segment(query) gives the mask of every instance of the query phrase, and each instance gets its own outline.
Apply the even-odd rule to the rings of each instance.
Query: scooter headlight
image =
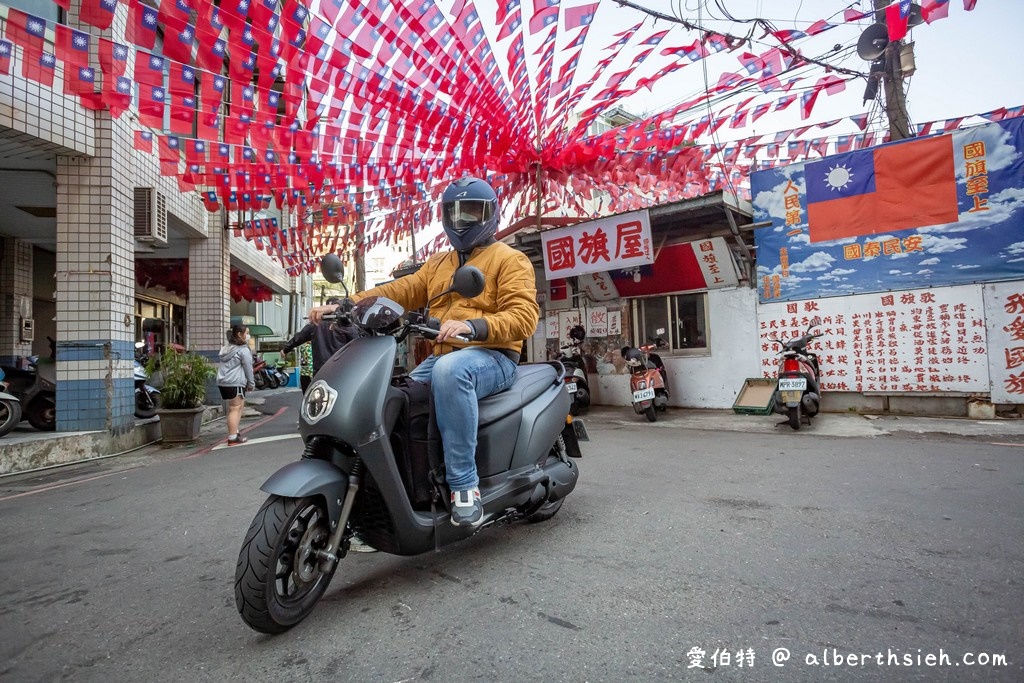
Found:
[[[309,387],[303,401],[300,413],[303,419],[309,424],[314,424],[329,414],[333,409],[338,393],[323,380],[318,380]]]

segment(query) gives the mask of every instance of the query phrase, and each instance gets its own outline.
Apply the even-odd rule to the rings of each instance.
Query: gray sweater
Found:
[[[225,387],[248,387],[254,385],[253,366],[253,358],[250,348],[246,345],[236,345],[230,343],[221,348],[219,355],[221,363],[217,373],[217,385]]]

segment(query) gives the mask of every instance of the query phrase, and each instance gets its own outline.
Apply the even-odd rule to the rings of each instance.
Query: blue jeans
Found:
[[[478,419],[478,400],[508,388],[515,381],[517,364],[498,351],[477,347],[470,347],[438,356],[429,356],[410,373],[410,378],[430,385],[435,408],[435,415],[443,443],[447,485],[451,491],[463,491],[478,487],[479,481],[475,460]]]

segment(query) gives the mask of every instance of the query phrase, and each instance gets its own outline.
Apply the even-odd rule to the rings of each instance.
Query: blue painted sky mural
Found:
[[[1024,117],[959,130],[947,135],[903,141],[758,172],[751,179],[755,221],[772,223],[756,230],[760,302],[783,301],[970,283],[1024,279]]]

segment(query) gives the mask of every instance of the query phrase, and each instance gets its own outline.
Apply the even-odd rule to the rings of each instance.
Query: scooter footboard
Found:
[[[339,521],[342,501],[348,488],[348,476],[334,465],[322,460],[304,459],[287,464],[272,475],[261,487],[264,492],[284,497],[297,498],[309,496],[323,496],[332,525]]]

